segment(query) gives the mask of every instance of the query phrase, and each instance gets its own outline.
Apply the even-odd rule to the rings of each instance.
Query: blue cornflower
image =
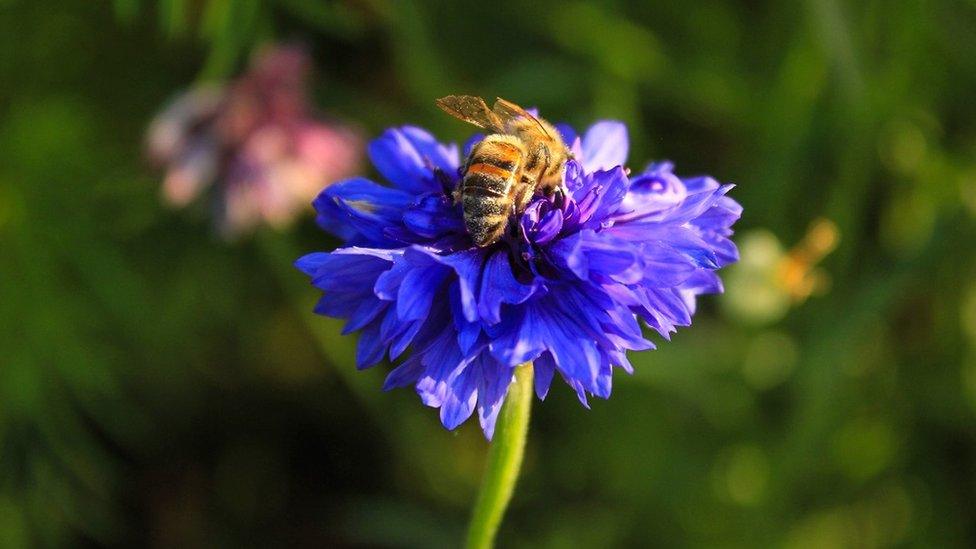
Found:
[[[716,270],[739,259],[730,226],[740,217],[741,205],[725,195],[733,185],[722,185],[710,177],[678,178],[669,162],[655,163],[633,176],[623,166],[629,149],[626,127],[620,122],[602,121],[578,138],[570,127],[559,127],[575,156],[566,169],[567,196],[535,197],[517,220],[517,229],[487,248],[474,247],[466,233],[461,208],[450,195],[460,180],[458,146],[439,143],[429,132],[411,125],[388,130],[368,147],[371,160],[390,186],[359,177],[330,185],[314,202],[320,226],[345,240],[345,246],[334,251],[307,254],[295,263],[324,294],[314,309],[319,314],[346,319],[345,333],[360,332],[356,361],[360,369],[407,356],[386,378],[384,389],[413,385],[426,406],[439,407],[441,422],[452,430],[476,412],[489,440],[517,364],[534,361],[536,394],[543,400],[556,372],[574,389],[585,407],[588,395],[609,398],[613,367],[633,372],[625,351],[652,349],[655,345],[643,336],[639,318],[667,340],[677,327],[690,325],[697,295],[723,291]]]

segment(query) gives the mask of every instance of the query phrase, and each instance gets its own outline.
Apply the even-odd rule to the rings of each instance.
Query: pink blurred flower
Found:
[[[313,115],[306,92],[306,80],[310,67],[309,58],[301,48],[277,46],[263,50],[256,55],[247,73],[225,85],[201,84],[179,95],[152,121],[147,134],[147,151],[151,161],[165,170],[162,192],[165,201],[176,207],[187,205],[210,187],[216,205],[217,225],[223,235],[233,238],[263,222],[279,228],[286,225],[328,184],[355,174],[361,162],[362,139],[355,130],[337,123],[320,121]]]

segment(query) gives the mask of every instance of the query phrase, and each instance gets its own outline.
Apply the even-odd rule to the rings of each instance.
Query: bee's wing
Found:
[[[436,105],[449,114],[464,121],[488,130],[500,132],[503,125],[496,113],[489,109],[484,100],[478,97],[450,95],[436,100]]]
[[[549,133],[536,116],[528,112],[520,106],[512,102],[506,100],[499,97],[494,104],[493,109],[494,113],[502,120],[508,120],[522,118],[527,118],[536,122],[543,134],[549,136]]]

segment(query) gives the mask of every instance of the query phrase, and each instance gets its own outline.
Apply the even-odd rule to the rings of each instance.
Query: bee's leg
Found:
[[[545,173],[549,168],[552,162],[552,156],[548,146],[545,144],[540,142],[535,146],[536,153],[541,160],[544,167],[541,173]]]
[[[565,185],[561,184],[554,188],[551,194],[554,203],[560,206],[565,203],[567,192]]]
[[[534,195],[536,187],[536,181],[527,174],[523,173],[519,181],[520,185],[516,190],[513,202],[512,201],[513,214],[521,213],[532,199]]]
[[[463,178],[456,186],[453,191],[449,191],[445,188],[445,194],[453,198],[455,203],[459,203],[461,201],[463,185]]]
[[[561,182],[555,185],[549,185],[540,189],[545,197],[552,199],[555,203],[559,204],[563,203],[568,193],[564,183]]]

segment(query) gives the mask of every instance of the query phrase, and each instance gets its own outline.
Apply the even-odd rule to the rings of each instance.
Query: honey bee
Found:
[[[480,97],[450,95],[437,100],[436,104],[448,114],[492,132],[472,147],[463,167],[461,182],[454,194],[455,202],[461,202],[466,229],[477,247],[489,246],[498,240],[506,230],[510,216],[520,214],[537,191],[548,196],[563,191],[566,162],[571,155],[556,129],[549,123],[525,111],[522,107],[498,97],[491,110]]]

